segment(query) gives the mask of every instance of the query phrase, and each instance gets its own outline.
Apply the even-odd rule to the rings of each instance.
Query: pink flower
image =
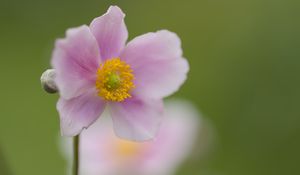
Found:
[[[171,101],[173,102],[167,103],[162,126],[154,140],[143,142],[133,142],[120,139],[114,135],[111,126],[111,120],[105,116],[99,120],[87,130],[82,132],[80,143],[80,174],[85,175],[130,175],[134,174],[143,175],[170,175],[174,173],[176,169],[189,155],[193,147],[198,136],[199,130],[202,125],[202,121],[196,110],[189,103],[181,101]],[[72,143],[71,139],[63,138],[63,150],[69,161],[71,164],[71,147]]]
[[[149,33],[136,37],[125,46],[128,35],[127,29],[124,20],[125,15],[118,6],[111,6],[108,10],[106,14],[94,19],[89,26],[85,25],[67,30],[65,39],[57,39],[52,59],[52,65],[57,74],[55,81],[59,90],[60,98],[57,104],[57,108],[60,115],[61,130],[62,135],[69,136],[78,135],[83,129],[88,127],[97,120],[107,106],[109,107],[114,127],[115,133],[120,137],[135,140],[147,140],[153,137],[157,130],[162,117],[162,109],[163,111],[162,99],[178,90],[185,80],[189,68],[186,60],[182,56],[182,51],[180,41],[177,35],[166,30],[162,30],[154,33]]]

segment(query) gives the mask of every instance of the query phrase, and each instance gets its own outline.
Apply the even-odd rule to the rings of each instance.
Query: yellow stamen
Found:
[[[119,139],[118,141],[117,139],[116,146],[116,152],[119,156],[128,157],[126,156],[131,157],[138,154],[141,150],[142,151],[143,146],[142,143],[138,143],[125,140],[123,140]]]
[[[98,91],[98,95],[103,98],[110,101],[116,101],[120,102],[126,99],[127,98],[131,97],[129,91],[135,87],[133,82],[134,78],[133,70],[132,70],[128,64],[123,61],[120,60],[120,58],[113,58],[106,61],[102,64],[100,66],[98,69],[97,74],[96,87]]]

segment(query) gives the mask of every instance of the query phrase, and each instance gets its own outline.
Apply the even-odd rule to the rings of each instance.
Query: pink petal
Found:
[[[121,55],[121,59],[125,60],[133,69],[136,80],[135,82],[136,88],[134,94],[140,96],[156,98],[160,98],[168,96],[177,91],[186,79],[186,75],[189,69],[188,61],[182,57],[182,52],[180,40],[176,34],[165,30],[154,33],[150,33],[137,37],[130,42],[128,44]]]
[[[112,139],[116,137],[113,132],[111,119],[107,113],[106,110],[97,121],[86,130],[81,133],[80,138],[80,154],[81,152],[80,159],[80,174],[85,175],[110,175],[108,174],[115,175],[119,173],[111,173],[117,171],[117,167],[115,166],[116,158],[112,153],[111,149],[115,148],[115,145],[112,144]]]
[[[199,130],[202,125],[201,116],[193,105],[186,101],[180,100],[167,101],[165,107],[164,120],[163,120],[158,133],[153,142],[149,142],[149,146],[147,147],[147,151],[139,162],[142,162],[138,168],[142,172],[148,172],[146,174],[164,175],[169,174],[175,174],[174,172],[179,165],[189,156],[192,150],[195,145],[196,141],[199,136],[198,134]],[[203,143],[197,145],[197,150],[202,149]]]
[[[55,80],[59,90],[61,96],[66,99],[70,99],[78,96],[90,88],[94,87],[95,81],[97,68],[100,63],[100,55],[98,50],[98,46],[96,40],[90,31],[90,30],[86,25],[78,27],[67,30],[66,34],[66,38],[57,40],[55,46],[53,53],[52,60],[52,66],[56,71],[57,75]]]
[[[143,100],[135,98],[130,98],[125,101],[121,103],[111,103],[110,105],[111,113],[113,121],[114,128],[116,135],[122,138],[137,141],[143,141],[148,140],[154,137],[159,127],[160,122],[162,118],[162,107],[163,105],[161,100],[152,100],[154,99]]]
[[[57,104],[57,109],[60,115],[60,119],[61,129],[62,135],[67,136],[74,136],[80,133],[83,129],[88,127],[93,123],[96,121],[103,111],[105,107],[105,102],[99,97],[97,95],[95,91],[91,91],[72,99],[68,100],[66,100],[62,98],[60,98]]]
[[[125,43],[128,37],[128,33],[124,20],[125,15],[119,7],[115,6],[110,6],[110,7],[106,13],[106,14],[94,19],[90,25],[91,30],[98,42],[99,47],[101,56],[104,60],[109,58],[118,57],[121,51],[125,45]]]

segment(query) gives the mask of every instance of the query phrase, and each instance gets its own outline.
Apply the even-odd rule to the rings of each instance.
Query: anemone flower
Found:
[[[109,119],[107,115],[101,118],[91,126],[88,130],[84,130],[81,134],[80,145],[80,161],[79,174],[84,175],[99,175],[103,174],[108,175],[130,175],[134,174],[143,175],[170,175],[174,173],[176,169],[187,157],[191,151],[198,136],[202,121],[199,115],[193,106],[185,101],[177,100],[167,103],[162,126],[153,140],[144,142],[134,142],[121,139],[113,134],[110,117]],[[63,151],[68,161],[71,156],[70,150],[71,142],[70,138],[62,138]]]
[[[51,63],[56,72],[55,82],[60,94],[60,98],[57,104],[57,108],[60,116],[61,132],[63,136],[75,136],[95,122],[101,115],[107,106],[111,117],[112,117],[114,130],[117,136],[130,140],[141,141],[152,139],[158,128],[162,117],[163,105],[162,99],[174,93],[184,82],[189,68],[188,63],[182,56],[181,42],[179,38],[176,34],[166,30],[162,30],[152,33],[147,33],[137,37],[126,44],[128,34],[124,19],[125,15],[119,7],[115,6],[111,6],[105,14],[94,19],[89,26],[85,25],[67,30],[65,38],[57,40],[54,49]]]

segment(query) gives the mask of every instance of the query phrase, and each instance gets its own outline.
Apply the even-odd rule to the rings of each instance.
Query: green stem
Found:
[[[78,135],[74,137],[73,146],[73,157],[74,155],[73,162],[73,175],[79,175],[79,135]]]

